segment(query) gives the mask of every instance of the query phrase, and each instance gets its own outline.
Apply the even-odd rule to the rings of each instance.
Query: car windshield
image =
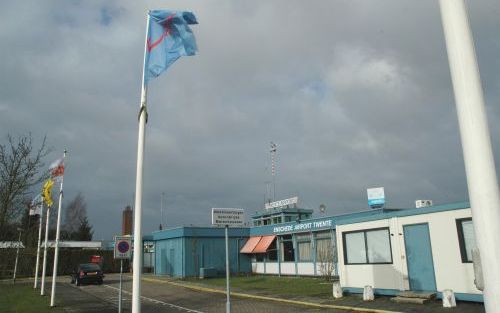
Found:
[[[100,269],[99,265],[91,263],[87,263],[89,264],[80,264],[80,269],[84,271],[100,271]]]

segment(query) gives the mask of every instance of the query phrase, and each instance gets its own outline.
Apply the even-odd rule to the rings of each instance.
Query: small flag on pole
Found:
[[[52,163],[49,167],[49,169],[52,178],[59,177],[64,175],[64,163],[63,158],[60,158]]]
[[[53,203],[52,196],[52,189],[54,182],[50,177],[45,183],[43,187],[42,194],[43,199],[47,205],[48,207],[52,207]]]
[[[41,215],[42,207],[42,200],[43,202],[42,196],[43,195],[39,194],[32,199],[29,211],[29,215]]]
[[[193,13],[182,11],[158,10],[153,10],[149,12],[149,26],[147,40],[144,75],[145,85],[152,78],[157,77],[179,58],[182,56],[191,56],[195,54],[197,50],[194,34],[188,25],[194,24],[198,24],[196,18]]]

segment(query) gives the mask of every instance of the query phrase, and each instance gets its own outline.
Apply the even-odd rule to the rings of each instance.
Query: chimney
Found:
[[[123,210],[122,221],[122,235],[132,235],[132,224],[133,226],[132,212],[133,212],[130,206],[125,206],[127,207]]]

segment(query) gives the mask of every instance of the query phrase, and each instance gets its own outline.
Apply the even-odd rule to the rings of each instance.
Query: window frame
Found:
[[[280,241],[280,254],[279,259],[281,263],[294,262],[296,262],[296,249],[294,241],[293,234],[286,234],[281,236]],[[293,253],[292,252],[293,259],[291,260],[285,260],[285,255],[288,255],[285,250],[285,243],[287,244],[291,244]],[[287,237],[287,239],[283,238]],[[289,235],[289,240],[288,238]]]
[[[394,258],[393,260],[392,248],[391,235],[389,227],[380,227],[378,228],[374,228],[359,230],[350,231],[342,232],[343,253],[344,259],[344,265],[374,265],[393,264]],[[389,249],[391,261],[389,262],[370,262],[368,251],[367,237],[366,233],[372,231],[379,231],[382,230],[387,230],[387,236],[389,244]],[[346,239],[346,235],[350,234],[352,233],[363,233],[364,240],[365,256],[366,262],[362,262],[350,263],[348,262],[347,251]]]
[[[296,233],[295,236],[296,240],[297,262],[313,262],[313,237],[312,233],[308,232],[304,233]],[[309,245],[309,252],[310,250],[309,257],[306,259],[301,259],[300,256],[300,244],[302,243],[308,243]],[[309,237],[305,239],[302,238],[300,240],[301,235],[305,235],[302,237]]]
[[[462,218],[456,219],[457,233],[459,242],[459,246],[462,263],[473,263],[472,259],[472,255],[471,253],[471,258],[470,262],[467,258],[467,248],[465,243],[465,239],[463,231],[463,222],[470,221],[472,222],[472,217],[467,217],[469,218]],[[477,242],[476,245],[477,247]]]

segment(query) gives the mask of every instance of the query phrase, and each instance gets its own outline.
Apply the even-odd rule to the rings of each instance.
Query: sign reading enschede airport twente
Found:
[[[132,245],[132,241],[131,236],[115,236],[114,253],[114,258],[117,259],[130,259],[131,257]]]
[[[229,208],[212,208],[212,224],[219,226],[243,226],[245,217],[243,209]]]

